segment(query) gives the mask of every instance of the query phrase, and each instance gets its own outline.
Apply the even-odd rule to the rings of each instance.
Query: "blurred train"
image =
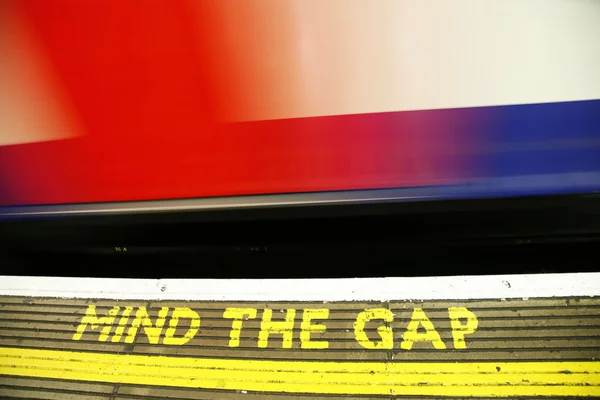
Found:
[[[0,0],[0,398],[254,398],[348,395],[361,399],[369,396],[558,398],[600,395],[600,276],[598,269],[600,225],[600,1],[588,0],[275,0]]]
[[[424,247],[461,240],[461,245],[499,240],[512,244],[562,240],[596,240],[596,194],[600,188],[600,46],[600,4],[592,1],[535,0],[494,2],[468,1],[312,1],[165,1],[147,2],[2,0],[0,8],[0,215],[3,220],[3,256],[7,270],[33,272],[37,255],[58,257],[57,266],[83,262],[101,265],[93,274],[144,274],[122,258],[126,251],[145,260],[133,263],[171,263],[187,265],[209,253],[234,276],[251,276],[244,267],[232,267],[223,257],[253,254],[243,262],[271,262],[295,248],[288,263],[299,262],[301,253],[312,260],[339,250],[338,257],[356,260],[350,249],[386,257],[412,254],[411,263],[424,260]],[[528,260],[550,253],[537,251],[502,262],[504,270],[561,270],[566,267],[528,264]],[[348,275],[433,273],[427,268],[392,270],[381,267],[347,269]],[[330,274],[328,267],[310,270],[293,268],[280,273]],[[458,265],[478,265],[475,259],[499,259],[486,253]],[[162,273],[188,276],[190,269],[162,269]],[[473,266],[464,272],[486,272]],[[107,254],[121,257],[104,262]]]

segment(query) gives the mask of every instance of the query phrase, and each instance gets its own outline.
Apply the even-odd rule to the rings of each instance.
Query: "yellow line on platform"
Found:
[[[507,397],[512,396],[600,396],[600,362],[380,362],[284,361],[239,359],[233,360],[163,356],[131,355],[0,347],[0,375],[18,376],[112,383],[207,389],[215,389],[297,393],[369,395],[406,395]]]

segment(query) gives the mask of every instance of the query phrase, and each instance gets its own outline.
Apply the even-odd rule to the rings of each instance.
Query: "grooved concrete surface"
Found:
[[[600,391],[600,298],[509,299],[429,301],[347,302],[211,302],[179,301],[121,301],[85,299],[59,299],[5,296],[0,298],[0,397],[20,399],[252,399],[397,398],[493,398],[497,397],[534,398],[599,397]]]

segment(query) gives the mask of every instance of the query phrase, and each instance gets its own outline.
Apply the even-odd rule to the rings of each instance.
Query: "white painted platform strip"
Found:
[[[600,273],[570,273],[562,274],[506,275],[433,277],[385,278],[305,279],[272,279],[266,280],[238,279],[234,280],[220,279],[130,279],[0,276],[0,295],[66,298],[84,298],[126,300],[185,300],[208,301],[338,301],[434,300],[457,299],[541,298],[575,296],[580,297],[600,296]]]

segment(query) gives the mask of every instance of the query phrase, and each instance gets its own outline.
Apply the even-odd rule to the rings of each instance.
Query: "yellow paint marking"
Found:
[[[142,325],[148,338],[148,341],[152,344],[158,344],[169,309],[170,308],[162,306],[155,324],[153,324],[145,307],[139,307],[136,313],[135,319],[133,320],[132,325],[127,332],[127,336],[124,343],[133,343],[140,327]]]
[[[173,311],[165,337],[163,340],[163,344],[170,345],[183,345],[192,339],[198,332],[200,325],[200,317],[198,313],[186,307],[176,307]],[[190,325],[188,330],[183,337],[175,337],[175,335],[179,321],[179,319],[185,319],[190,320]]]
[[[122,307],[116,306],[104,316],[97,316],[96,305],[89,305],[72,339],[80,340],[87,331],[95,331],[102,327],[96,340],[103,342],[108,340],[116,319],[121,314],[111,339],[112,343],[120,343],[132,315],[136,315],[126,334],[124,343],[134,343],[141,327],[150,344],[183,345],[193,339],[199,330],[201,317],[199,313],[189,308],[175,308],[169,318],[167,333],[161,343],[160,339],[170,311],[168,307],[160,307],[157,317],[153,323],[146,307]],[[353,324],[356,342],[365,349],[374,350],[391,349],[395,347],[392,324],[396,315],[388,308],[372,308],[358,313]],[[414,308],[410,322],[405,330],[400,348],[404,350],[412,350],[414,343],[429,342],[435,350],[448,350],[447,344],[443,342],[433,323],[421,308]],[[277,315],[273,322],[273,310],[264,308],[257,343],[258,348],[267,348],[270,334],[282,335],[282,348],[287,349],[293,348],[294,337],[293,332],[297,310],[288,308],[285,315]],[[326,308],[305,308],[303,312],[300,327],[300,345],[302,349],[329,349],[329,342],[310,337],[312,333],[323,336],[326,331],[330,310]],[[463,307],[448,307],[448,315],[452,329],[454,349],[467,349],[465,336],[474,334],[479,324],[476,314]],[[232,319],[229,347],[239,347],[243,321],[257,318],[258,312],[256,308],[234,308],[225,308],[223,319]],[[190,324],[184,337],[177,338],[173,337],[178,327],[181,331],[183,327],[178,325],[180,317]],[[367,324],[378,326],[377,331],[381,340],[369,338],[365,331]],[[418,332],[421,326],[426,332]],[[318,324],[312,320],[321,320]],[[284,317],[282,321],[277,317]],[[435,316],[439,318],[439,312]]]
[[[112,342],[116,343],[120,341],[125,330],[125,326],[126,326],[129,320],[130,315],[134,308],[130,306],[126,306],[124,310],[120,319],[119,318],[118,326],[115,331],[115,333],[111,340]],[[91,306],[88,307],[88,313],[90,308]],[[81,336],[78,337],[81,338]]]
[[[376,309],[368,309],[358,314],[354,326],[355,338],[365,349],[391,349],[394,347],[393,336],[393,332],[390,326],[383,325],[378,327],[377,330],[382,340],[379,342],[374,342],[370,340],[365,332],[366,323],[375,320],[383,320],[386,324],[392,322],[394,317],[391,310],[382,308]]]
[[[528,396],[600,396],[600,362],[448,362],[444,363],[392,362],[338,362],[316,361],[227,360],[221,359],[91,353],[70,351],[6,348],[0,347],[0,375],[5,375],[101,382],[117,384],[137,384],[174,387],[300,393],[372,395],[412,395],[486,397]]]
[[[465,335],[474,333],[478,326],[478,320],[475,314],[464,307],[450,307],[448,310],[451,323],[454,346],[455,349],[466,349]],[[464,324],[460,320],[467,320]]]
[[[98,328],[99,326],[103,326],[98,340],[103,342],[107,340],[116,316],[120,310],[121,307],[115,306],[110,310],[106,316],[99,318],[96,313],[96,308],[94,305],[90,305],[87,310],[86,313],[73,336],[73,340],[80,340],[85,330],[89,325],[93,330]]]
[[[403,336],[403,341],[401,344],[401,348],[405,350],[411,350],[415,342],[431,342],[434,348],[440,350],[446,349],[446,345],[442,340],[439,334],[432,323],[421,308],[414,308],[411,320]],[[421,325],[425,329],[425,333],[419,333],[418,330]]]
[[[272,321],[273,310],[269,309],[264,309],[258,340],[258,348],[266,348],[268,345],[268,338],[271,333],[282,334],[283,338],[282,343],[282,348],[286,348],[288,349],[292,348],[293,334],[294,325],[295,321],[294,320],[296,313],[296,309],[288,309],[286,313],[284,321]]]
[[[240,343],[240,337],[242,328],[243,320],[252,319],[256,318],[257,314],[257,310],[253,308],[227,308],[223,314],[223,318],[233,319],[232,326],[230,333],[229,347],[239,347]]]
[[[301,348],[306,349],[327,349],[330,344],[326,341],[319,341],[311,340],[311,333],[324,333],[326,330],[326,325],[313,323],[311,322],[316,319],[326,320],[329,316],[329,309],[304,309],[300,335],[301,344]]]

